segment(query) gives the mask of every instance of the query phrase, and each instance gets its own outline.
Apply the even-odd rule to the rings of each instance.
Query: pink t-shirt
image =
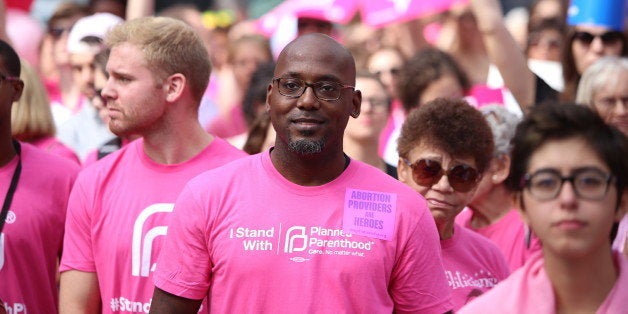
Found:
[[[204,171],[220,166],[247,155],[217,137],[208,147],[191,159],[181,164],[165,165],[154,162],[144,153],[142,138],[132,142],[81,172],[70,197],[64,244],[66,248],[60,266],[60,271],[75,270],[97,273],[104,313],[139,312],[148,312],[154,288],[151,277],[176,198],[187,181]]]
[[[541,244],[539,239],[533,235],[529,235],[530,230],[525,224],[516,210],[512,209],[505,215],[496,222],[488,226],[476,229],[471,226],[471,220],[473,213],[472,209],[466,208],[456,217],[456,221],[459,225],[470,229],[486,237],[495,243],[502,252],[512,272],[522,266],[530,256],[541,250]],[[529,237],[529,246],[526,242]]]
[[[467,229],[454,224],[454,236],[446,240],[441,240],[443,262],[448,283],[452,290],[452,299],[455,311],[471,300],[489,290],[509,275],[509,268],[499,248],[489,240]]]
[[[338,178],[322,186],[299,186],[285,179],[274,167],[267,151],[204,174],[190,181],[177,201],[165,246],[160,257],[155,275],[156,287],[184,298],[199,299],[209,296],[211,313],[336,313],[340,311],[359,313],[411,312],[416,313],[442,313],[451,309],[450,292],[444,276],[437,230],[424,200],[415,192],[379,170],[354,160]]]
[[[555,293],[545,270],[543,255],[538,251],[519,269],[493,289],[462,308],[458,313],[508,313],[515,314],[519,313],[552,314],[556,313],[555,306]],[[618,269],[619,275],[612,289],[596,312],[598,314],[610,314],[625,313],[628,309],[628,260],[618,252],[614,251],[614,262]]]
[[[21,143],[22,172],[0,238],[0,297],[4,302],[8,313],[57,313],[58,291],[56,282],[57,262],[61,255],[63,240],[63,230],[66,214],[66,207],[72,186],[80,169],[79,165],[63,158],[49,154],[26,143]],[[0,201],[3,202],[17,163],[17,156],[8,164],[0,168]]]
[[[65,145],[57,139],[53,137],[47,137],[31,142],[31,144],[43,150],[48,152],[68,159],[73,161],[78,164],[80,164],[80,160],[74,151]]]

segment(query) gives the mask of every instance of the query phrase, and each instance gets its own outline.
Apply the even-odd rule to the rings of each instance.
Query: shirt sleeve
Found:
[[[406,233],[402,235],[406,240],[392,274],[391,285],[391,293],[395,306],[395,313],[443,313],[452,309],[451,296],[451,291],[447,283],[442,261],[440,244],[437,230],[434,222],[428,210],[424,209],[418,220],[412,221]]]
[[[79,176],[70,194],[68,202],[62,257],[59,270],[62,272],[69,270],[78,270],[88,272],[94,272],[96,271],[92,246],[92,236],[91,227],[93,204],[93,199],[85,186],[90,186],[83,176]]]
[[[207,235],[207,225],[203,207],[188,184],[177,199],[168,229],[167,236],[159,257],[154,275],[155,286],[174,295],[190,299],[201,299],[206,296],[209,288],[211,276],[211,265]]]

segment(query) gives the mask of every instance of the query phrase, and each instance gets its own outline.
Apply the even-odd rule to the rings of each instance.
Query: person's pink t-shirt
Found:
[[[78,157],[74,151],[65,145],[57,139],[53,137],[47,137],[31,142],[31,144],[43,150],[48,152],[68,159],[75,162],[80,165],[80,161]]]
[[[61,256],[66,208],[72,186],[80,169],[78,164],[58,156],[52,155],[25,143],[21,143],[21,154],[22,170],[10,209],[6,218],[4,228],[0,236],[0,297],[4,302],[8,313],[57,313],[58,293],[56,279],[58,258]],[[8,164],[0,168],[0,201],[4,202],[9,185],[18,161],[17,156]]]
[[[526,314],[530,313],[541,314],[555,314],[555,295],[552,284],[545,270],[542,252],[537,252],[519,269],[508,278],[491,290],[468,304],[457,313],[463,314],[476,313],[497,313]],[[612,289],[596,312],[598,314],[611,314],[626,313],[628,309],[628,260],[618,252],[613,251],[613,258],[618,270],[618,277]]]
[[[450,238],[445,240],[441,240],[442,254],[446,277],[449,285],[452,290],[452,298],[454,310],[458,310],[463,305],[487,291],[506,278],[510,273],[509,268],[499,248],[489,240],[465,228],[454,224],[454,235]]]
[[[274,167],[268,150],[204,174],[190,181],[177,200],[165,245],[159,258],[154,278],[157,288],[182,297],[197,300],[209,296],[211,313],[336,313],[340,312],[365,313],[407,312],[418,313],[443,313],[451,309],[450,292],[444,276],[437,230],[424,200],[416,192],[377,169],[354,160],[338,178],[322,186],[300,186],[285,179]]]
[[[221,166],[247,154],[217,138],[197,155],[184,163],[169,165],[157,164],[144,153],[142,138],[132,142],[82,171],[78,178],[70,196],[64,243],[65,250],[59,271],[75,270],[97,273],[103,313],[148,312],[154,288],[151,278],[167,227],[176,198],[187,181],[206,170]]]
[[[530,256],[541,250],[541,244],[539,239],[535,236],[530,234],[530,230],[525,224],[516,209],[511,210],[497,221],[491,225],[480,228],[473,228],[470,223],[474,212],[470,209],[466,207],[456,218],[456,223],[486,237],[495,243],[502,252],[512,272],[522,266]]]

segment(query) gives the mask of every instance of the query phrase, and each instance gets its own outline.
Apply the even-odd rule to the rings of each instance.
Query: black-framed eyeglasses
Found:
[[[5,81],[19,81],[21,80],[20,77],[15,76],[11,76],[3,74],[0,73],[0,82]]]
[[[297,78],[280,78],[273,78],[273,82],[276,82],[280,94],[286,97],[293,98],[298,98],[303,95],[307,87],[311,87],[314,92],[314,94],[319,100],[328,101],[333,101],[338,100],[341,96],[341,90],[348,88],[354,89],[355,87],[331,81],[321,81],[313,83],[309,83]]]
[[[614,176],[594,167],[585,167],[573,170],[570,176],[562,176],[558,170],[554,169],[542,169],[530,174],[524,175],[522,184],[528,191],[533,198],[540,201],[546,201],[554,199],[559,195],[566,180],[570,182],[575,193],[579,198],[596,201],[601,199],[607,194],[610,183],[614,180]]]
[[[441,163],[437,161],[428,159],[420,159],[411,164],[409,160],[404,158],[402,159],[412,170],[412,175],[413,179],[419,186],[430,187],[439,181],[443,175],[446,175],[451,186],[455,191],[464,193],[469,191],[476,186],[481,176],[478,170],[469,165],[463,164],[456,165],[447,170],[443,169]]]
[[[609,31],[602,34],[592,34],[588,32],[584,31],[578,31],[574,33],[574,39],[578,40],[586,45],[590,45],[596,37],[599,37],[604,45],[611,45],[616,43],[622,40],[623,36],[622,32],[616,31]]]

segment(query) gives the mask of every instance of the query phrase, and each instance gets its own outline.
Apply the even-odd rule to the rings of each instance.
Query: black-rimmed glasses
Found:
[[[554,199],[559,195],[565,181],[570,182],[575,193],[579,198],[590,200],[600,200],[606,195],[609,185],[614,178],[611,174],[606,173],[599,169],[591,167],[586,167],[575,169],[570,176],[562,176],[558,170],[554,169],[542,169],[530,174],[525,174],[523,180],[522,184],[529,192],[532,197],[540,201],[546,201]]]
[[[319,100],[328,101],[333,101],[338,100],[341,96],[341,90],[348,88],[354,89],[355,87],[331,81],[321,81],[313,83],[309,83],[297,78],[279,78],[273,78],[273,82],[276,82],[280,94],[287,97],[294,98],[298,98],[303,95],[307,87],[311,87],[314,92],[314,94]]]

